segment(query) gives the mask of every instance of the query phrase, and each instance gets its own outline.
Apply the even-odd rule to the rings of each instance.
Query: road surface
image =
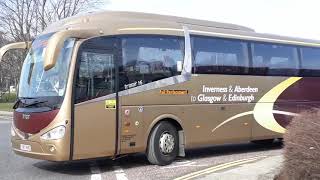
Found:
[[[53,179],[58,180],[70,179],[81,180],[103,180],[108,179],[122,180],[153,179],[162,180],[178,178],[194,172],[202,170],[225,163],[256,157],[273,157],[281,155],[281,144],[277,143],[272,145],[264,146],[248,143],[232,145],[226,145],[187,151],[187,157],[179,159],[171,165],[162,167],[154,165],[150,165],[143,154],[130,155],[113,161],[109,160],[90,161],[67,163],[58,163],[31,159],[15,155],[12,151],[10,145],[10,135],[11,117],[7,118],[0,116],[0,179],[9,180],[19,179],[30,180],[46,179],[47,180]],[[202,177],[197,177],[197,179]]]

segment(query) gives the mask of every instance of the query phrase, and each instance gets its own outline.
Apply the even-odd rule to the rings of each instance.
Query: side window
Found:
[[[124,90],[152,82],[162,79],[174,76],[181,74],[180,73],[184,57],[184,42],[183,38],[173,37],[164,37],[147,36],[145,37],[127,37],[122,39],[122,63],[120,63],[119,76],[119,89]]]
[[[75,86],[76,88],[76,101],[77,103],[92,99],[110,94],[115,92],[115,75],[114,58],[112,53],[108,53],[104,51],[99,52],[99,51],[94,50],[92,51],[82,51],[81,54],[79,70],[77,77]]]
[[[302,59],[301,68],[301,75],[304,76],[320,76],[320,49],[318,48],[301,48]]]
[[[193,68],[193,72],[197,74],[246,74],[248,69],[248,47],[246,42],[235,40],[222,39],[218,38],[204,37],[192,37],[193,52],[194,58]]]
[[[297,48],[290,46],[280,45],[265,43],[252,43],[252,47],[253,59],[251,70],[252,74],[256,75],[260,75],[283,76],[288,76],[297,75],[299,71],[298,57],[298,53]]]

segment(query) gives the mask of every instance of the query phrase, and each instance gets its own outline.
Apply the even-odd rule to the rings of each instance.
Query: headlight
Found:
[[[48,140],[55,140],[63,138],[65,134],[66,129],[65,126],[59,126],[49,131],[41,136],[41,139]]]
[[[11,126],[11,135],[13,138],[16,134],[13,128],[13,126]]]

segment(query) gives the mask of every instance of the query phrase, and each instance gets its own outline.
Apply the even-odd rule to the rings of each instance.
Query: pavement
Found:
[[[4,111],[0,111],[0,116],[12,116],[13,114],[13,112]]]
[[[281,155],[277,155],[279,156],[271,156],[253,163],[251,163],[245,164],[235,168],[220,171],[198,178],[200,180],[228,180],[232,179],[243,180],[271,180],[273,179],[275,175],[279,173],[281,169],[281,165],[283,161],[283,156]]]
[[[11,121],[12,119],[13,113],[11,112],[4,111],[0,111],[0,121]]]
[[[235,144],[223,145],[193,150],[186,151],[186,157],[177,159],[175,162],[167,166],[162,166],[150,165],[143,154],[136,154],[123,157],[115,160],[105,159],[94,161],[86,161],[59,163],[27,158],[16,155],[12,152],[10,142],[10,131],[12,115],[4,114],[0,112],[0,180],[12,180],[16,179],[35,180],[41,179],[48,180],[52,179],[65,180],[75,179],[80,180],[128,180],[151,179],[163,180],[180,179],[189,179],[184,177],[192,173],[197,173],[211,168],[210,173],[200,174],[191,179],[220,179],[225,180],[234,179],[240,180],[244,179],[271,180],[277,174],[281,164],[282,145],[278,143],[266,146],[263,146],[250,143]],[[4,117],[9,118],[8,120],[1,119]]]

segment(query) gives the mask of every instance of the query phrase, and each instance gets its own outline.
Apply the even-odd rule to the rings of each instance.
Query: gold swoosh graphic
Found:
[[[229,118],[223,122],[221,123],[212,130],[212,133],[219,128],[224,125],[238,118],[248,115],[254,114],[254,111],[250,111],[242,113],[236,115]],[[297,116],[300,114],[289,112],[276,110],[272,110],[272,113],[275,114],[279,114],[293,116]]]
[[[275,102],[282,92],[284,91],[290,86],[302,78],[300,77],[291,77],[276,86],[264,95],[256,104],[254,108],[253,114],[255,119],[259,124],[265,128],[275,132],[281,133],[285,133],[285,128],[284,128],[278,124],[274,117],[273,112],[273,107]]]
[[[231,117],[223,122],[221,123],[212,130],[213,133],[216,129],[217,129],[224,125],[225,124],[226,124],[240,117],[248,115],[253,114],[253,111],[249,111],[247,112],[241,113]]]

